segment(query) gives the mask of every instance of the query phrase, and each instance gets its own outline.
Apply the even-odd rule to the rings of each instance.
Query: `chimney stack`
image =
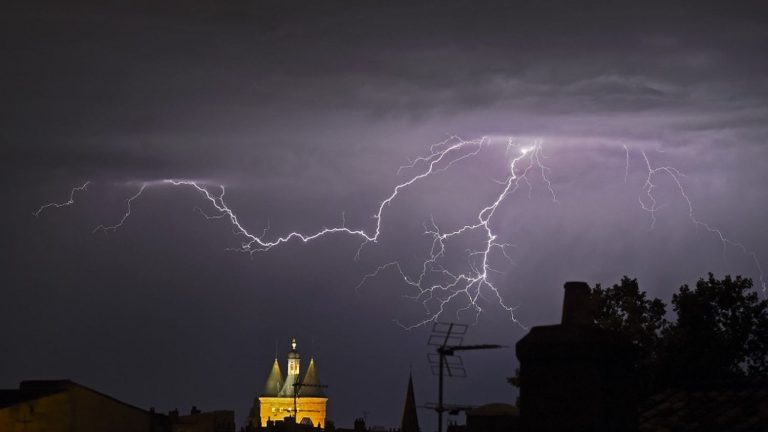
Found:
[[[588,326],[592,324],[593,318],[593,312],[589,285],[584,282],[570,281],[565,283],[564,288],[565,292],[564,296],[561,323],[563,325],[569,325]]]
[[[595,325],[593,321],[593,304],[589,286],[583,282],[567,282],[564,286],[562,319],[560,324],[534,327],[516,345],[517,356],[520,362],[520,394],[518,404],[520,410],[522,430],[526,432],[623,432],[636,430],[636,389],[634,385],[631,368],[632,364],[629,347],[612,333]]]

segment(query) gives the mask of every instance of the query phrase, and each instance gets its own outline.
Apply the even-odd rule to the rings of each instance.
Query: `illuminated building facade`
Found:
[[[269,421],[281,421],[287,417],[295,417],[297,423],[325,428],[327,398],[319,381],[314,360],[310,360],[303,379],[301,379],[300,355],[296,349],[296,340],[293,338],[288,356],[285,380],[282,375],[278,360],[275,359],[262,393],[258,398],[259,410],[253,409],[248,423],[253,426],[267,427]],[[253,415],[258,412],[258,419]]]

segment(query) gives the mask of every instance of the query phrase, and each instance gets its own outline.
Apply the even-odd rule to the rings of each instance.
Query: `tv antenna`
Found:
[[[466,371],[461,357],[455,353],[461,351],[494,349],[503,348],[502,345],[495,344],[461,345],[468,330],[468,324],[434,322],[428,341],[428,345],[437,347],[435,353],[429,353],[427,357],[433,374],[438,376],[438,403],[433,409],[438,413],[438,432],[442,432],[443,412],[465,410],[469,407],[448,406],[443,403],[444,378],[446,371],[449,377],[467,377]]]

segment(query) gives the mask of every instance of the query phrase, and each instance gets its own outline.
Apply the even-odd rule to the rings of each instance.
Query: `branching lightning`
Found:
[[[543,164],[542,144],[539,140],[524,148],[508,139],[507,149],[518,148],[518,153],[510,162],[508,175],[499,193],[492,202],[478,212],[476,221],[449,232],[441,232],[433,220],[430,227],[425,227],[425,234],[432,237],[432,245],[428,259],[424,262],[418,275],[411,277],[406,274],[399,262],[392,262],[382,266],[363,278],[360,284],[390,268],[395,268],[406,284],[416,290],[412,298],[421,301],[429,318],[410,326],[402,326],[406,328],[413,328],[437,319],[443,314],[446,305],[460,298],[467,302],[463,310],[473,310],[477,317],[481,311],[478,301],[484,288],[491,293],[514,320],[514,308],[505,304],[498,290],[489,278],[489,274],[494,271],[489,264],[489,256],[496,251],[508,258],[505,248],[510,245],[496,241],[498,236],[493,230],[491,223],[496,211],[505,199],[519,188],[523,181],[531,191],[532,185],[528,177],[531,170],[538,170],[553,200],[557,201],[556,194],[548,178],[549,168]],[[343,217],[341,226],[322,229],[313,233],[293,232],[271,240],[251,233],[241,223],[237,216],[224,200],[225,188],[221,185],[217,194],[195,181],[170,179],[164,182],[176,186],[190,186],[199,191],[217,211],[218,215],[202,215],[209,219],[225,217],[229,219],[236,234],[244,239],[237,251],[249,253],[265,251],[292,240],[307,242],[327,235],[339,233],[358,237],[362,241],[355,257],[366,244],[378,242],[382,234],[382,225],[385,211],[403,190],[423,179],[449,169],[464,160],[477,155],[482,149],[490,144],[490,138],[467,140],[454,136],[430,147],[429,153],[398,169],[398,174],[405,170],[419,170],[418,174],[395,186],[390,195],[380,202],[374,217],[376,223],[371,231],[347,228]],[[484,236],[484,248],[468,251],[469,270],[461,272],[451,272],[440,264],[445,255],[447,241],[474,232],[481,232]],[[443,277],[441,283],[428,283],[428,279],[436,274]],[[432,300],[437,300],[437,309],[429,307]]]
[[[91,181],[87,181],[80,186],[75,187],[71,189],[70,193],[69,200],[59,203],[53,202],[45,204],[39,207],[33,214],[36,218],[46,209],[51,207],[58,208],[69,206],[75,204],[74,197],[77,191],[87,191],[87,188]]]
[[[147,183],[143,183],[140,187],[137,193],[126,200],[126,211],[122,217],[119,222],[113,225],[99,225],[91,232],[95,233],[101,230],[106,233],[112,231],[112,232],[123,226],[123,225],[132,213],[132,202],[141,196],[147,186]]]
[[[523,186],[530,198],[534,188],[537,179],[555,204],[559,201],[550,178],[550,168],[546,165],[542,142],[538,140],[524,144],[508,138],[505,143],[508,166],[505,178],[495,182],[498,186],[498,192],[464,224],[443,230],[432,218],[424,226],[424,233],[431,242],[424,260],[417,265],[417,272],[409,272],[398,260],[383,264],[362,278],[356,289],[389,270],[399,277],[408,291],[406,297],[422,303],[425,319],[406,325],[396,320],[402,328],[411,329],[437,320],[450,310],[456,312],[469,311],[477,319],[482,311],[480,300],[489,296],[504,309],[515,322],[515,307],[508,304],[494,284],[492,275],[500,272],[492,267],[491,262],[499,257],[512,261],[508,251],[513,245],[500,240],[496,227],[500,207]],[[476,156],[486,148],[500,143],[487,137],[471,140],[452,136],[431,146],[427,154],[414,159],[396,171],[399,175],[405,172],[414,173],[394,187],[388,196],[378,203],[373,218],[375,222],[370,228],[349,228],[343,211],[340,225],[307,233],[295,232],[269,237],[269,225],[260,233],[249,230],[225,200],[226,188],[195,180],[167,179],[160,182],[142,183],[138,191],[126,200],[126,210],[120,220],[112,225],[99,225],[93,231],[115,232],[126,223],[132,212],[132,205],[144,192],[147,187],[162,184],[174,187],[189,187],[199,192],[211,209],[193,208],[208,220],[225,220],[231,225],[234,235],[240,239],[240,246],[228,250],[254,255],[293,241],[307,242],[334,234],[350,236],[361,240],[355,256],[356,260],[366,245],[379,243],[383,234],[382,227],[389,208],[401,193],[425,179],[432,177]],[[655,194],[657,177],[666,175],[676,184],[679,194],[687,205],[689,218],[693,224],[717,236],[725,248],[734,247],[753,259],[758,272],[761,286],[766,292],[766,284],[757,254],[740,243],[727,238],[722,231],[698,219],[695,214],[693,203],[681,180],[684,175],[676,168],[669,166],[653,166],[645,151],[641,151],[647,175],[638,198],[641,209],[651,214],[650,230],[656,226],[657,213],[661,208]],[[450,243],[462,243],[480,237],[480,244],[465,250],[466,265],[457,267],[448,263],[447,252]],[[61,207],[73,204],[75,192],[86,189],[87,183],[72,190],[69,202],[42,205],[35,215],[52,206]],[[630,174],[630,149],[624,144],[625,158],[624,183],[628,182]]]
[[[442,232],[432,219],[424,232],[433,240],[429,255],[422,264],[420,274],[408,276],[399,262],[392,262],[379,267],[362,279],[359,286],[388,269],[395,268],[405,284],[413,289],[413,294],[407,296],[423,303],[427,318],[413,325],[398,324],[406,328],[414,328],[440,318],[448,304],[462,300],[466,303],[459,311],[472,310],[477,318],[482,310],[478,302],[484,292],[490,294],[514,319],[514,307],[507,305],[489,276],[496,271],[491,267],[489,259],[495,252],[508,259],[506,248],[512,245],[498,241],[498,236],[493,227],[493,219],[500,205],[523,185],[527,186],[529,195],[534,188],[529,175],[537,171],[553,201],[557,202],[556,193],[548,177],[550,170],[543,162],[544,157],[541,140],[524,147],[510,138],[506,143],[507,153],[516,152],[509,162],[509,170],[504,181],[496,182],[501,186],[498,195],[476,214],[476,220],[451,231]],[[398,169],[398,173],[415,170],[416,174],[396,185],[388,196],[380,202],[374,215],[375,225],[369,230],[348,228],[343,213],[341,226],[330,227],[309,233],[293,232],[271,239],[266,238],[267,229],[259,235],[248,230],[225,200],[226,188],[222,186],[212,188],[203,183],[191,180],[167,179],[162,182],[174,186],[188,186],[198,191],[213,208],[216,214],[209,214],[196,206],[196,210],[206,219],[227,219],[232,226],[234,234],[242,239],[239,247],[231,250],[252,254],[266,251],[295,239],[304,243],[333,234],[349,235],[359,238],[361,242],[356,254],[356,259],[365,245],[378,243],[382,235],[382,226],[386,211],[401,192],[426,178],[450,169],[461,162],[478,155],[484,148],[491,145],[491,140],[486,137],[474,140],[466,140],[453,136],[431,146],[427,155],[419,157]],[[482,248],[466,251],[468,268],[462,271],[451,271],[443,265],[447,242],[479,232],[483,237]],[[126,201],[127,209],[118,223],[108,226],[100,225],[93,230],[114,231],[123,225],[131,214],[133,201],[140,197],[147,186],[145,182],[136,194]],[[433,282],[438,277],[441,281]]]
[[[491,272],[497,271],[490,266],[489,258],[495,250],[509,260],[506,249],[510,244],[497,241],[498,235],[493,231],[492,220],[497,210],[504,200],[518,190],[522,182],[528,186],[530,194],[532,186],[528,176],[531,170],[538,169],[553,201],[557,202],[556,194],[547,176],[549,169],[542,162],[542,146],[540,140],[527,147],[521,147],[509,139],[507,149],[518,147],[519,154],[512,159],[509,165],[509,172],[505,181],[499,183],[504,186],[494,200],[478,212],[476,221],[450,232],[441,232],[434,221],[430,220],[430,226],[425,227],[425,233],[433,239],[428,259],[422,263],[420,273],[414,277],[408,276],[398,261],[385,264],[363,278],[358,287],[388,268],[395,268],[404,282],[413,288],[415,294],[409,298],[421,301],[424,306],[427,318],[420,322],[407,326],[395,321],[404,328],[411,329],[436,320],[444,313],[446,305],[456,300],[463,299],[466,305],[458,311],[474,310],[476,320],[482,310],[478,302],[484,288],[496,298],[500,306],[506,310],[515,322],[514,307],[507,305],[489,277]],[[483,248],[475,250],[467,250],[468,271],[458,272],[448,270],[441,263],[441,259],[445,257],[447,240],[479,231],[483,234]],[[464,141],[454,137],[458,141],[456,149],[466,146],[476,147],[472,151],[450,160],[445,169],[462,159],[475,155],[489,142],[486,138],[476,141]],[[406,167],[412,168],[419,162],[431,162],[445,157],[454,147],[444,148],[433,146],[429,155],[418,159]],[[437,308],[429,308],[431,300],[436,300]],[[442,281],[436,283],[428,283],[436,276]]]
[[[708,232],[716,235],[722,244],[724,254],[728,246],[735,247],[747,256],[751,257],[758,272],[759,281],[763,291],[766,292],[767,287],[765,278],[760,261],[755,251],[749,249],[742,243],[728,238],[721,230],[710,225],[698,219],[695,214],[693,203],[684,186],[680,179],[685,175],[676,168],[669,166],[662,166],[654,167],[651,163],[645,151],[641,151],[641,153],[647,169],[647,176],[642,188],[642,192],[638,197],[641,208],[649,213],[651,217],[650,229],[654,229],[656,222],[656,212],[660,210],[663,206],[658,205],[654,192],[656,185],[653,179],[661,175],[667,175],[676,185],[681,197],[687,205],[688,215],[689,219],[695,226],[703,228]]]

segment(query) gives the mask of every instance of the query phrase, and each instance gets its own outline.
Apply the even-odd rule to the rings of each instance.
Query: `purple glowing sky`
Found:
[[[525,143],[541,138],[557,204],[537,177],[532,194],[511,195],[498,210],[493,229],[510,247],[511,262],[496,258],[493,281],[524,326],[557,322],[564,280],[611,284],[625,274],[639,278],[641,287],[667,301],[676,288],[710,272],[759,276],[752,259],[689,221],[688,207],[671,178],[658,176],[656,195],[661,207],[653,231],[649,214],[638,203],[647,174],[643,151],[655,166],[675,166],[699,218],[755,252],[768,267],[768,147],[768,60],[768,27],[758,5],[709,2],[657,6],[646,2],[618,7],[532,2],[485,3],[431,2],[420,5],[313,3],[298,5],[232,3],[225,7],[186,1],[116,8],[85,2],[78,6],[12,5],[3,15],[2,152],[5,193],[0,326],[11,329],[0,365],[0,386],[13,387],[22,379],[68,377],[137,405],[160,409],[235,409],[240,423],[267,375],[278,341],[280,357],[295,335],[301,352],[316,357],[320,375],[330,386],[329,418],[346,427],[366,410],[372,423],[392,427],[399,421],[409,365],[413,367],[418,403],[431,402],[436,389],[426,364],[426,328],[405,332],[392,322],[423,320],[422,305],[401,297],[409,291],[394,272],[385,273],[354,289],[364,275],[397,258],[407,271],[417,271],[432,243],[422,232],[432,216],[446,230],[464,224],[494,197],[508,172],[510,157],[501,144],[411,187],[387,208],[380,245],[367,246],[355,261],[359,239],[338,234],[305,244],[295,242],[252,256],[225,251],[240,244],[226,220],[207,221],[192,209],[206,203],[194,188],[149,186],[120,231],[90,234],[95,226],[117,222],[141,183],[171,178],[198,179],[227,186],[227,202],[249,230],[277,235],[339,225],[343,211],[347,227],[372,230],[379,203],[410,174],[396,170],[453,133],[469,139],[512,136]],[[459,403],[514,402],[515,392],[503,379],[515,371],[513,349],[466,357],[470,378],[448,384],[448,401]],[[478,300],[485,311],[470,332],[471,341],[512,345],[525,333],[490,296]],[[92,181],[71,206],[47,209],[36,218],[30,214],[46,202],[66,202],[71,188]],[[459,243],[451,262],[465,260]],[[421,411],[424,425],[433,418]]]

